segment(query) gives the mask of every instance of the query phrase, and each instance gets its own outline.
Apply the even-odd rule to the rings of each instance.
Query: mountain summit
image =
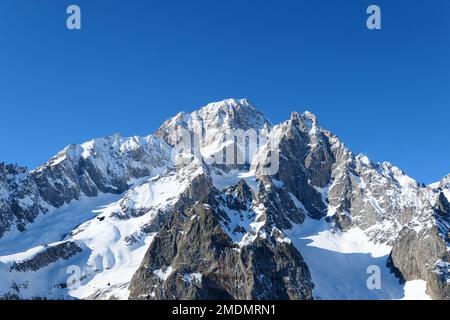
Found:
[[[247,100],[228,99],[207,105],[191,113],[180,113],[164,122],[156,133],[143,137],[122,137],[118,135],[97,139],[78,145],[69,145],[46,163],[32,171],[12,165],[0,164],[0,297],[7,299],[322,299],[406,299],[419,298],[450,299],[450,186],[448,177],[430,186],[423,186],[389,163],[375,163],[363,155],[355,156],[335,135],[321,127],[315,115],[310,112],[294,113],[284,122],[273,125]]]

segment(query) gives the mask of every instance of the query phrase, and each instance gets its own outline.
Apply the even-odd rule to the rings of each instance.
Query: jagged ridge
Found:
[[[360,231],[356,251],[389,250],[382,259],[400,279],[408,281],[419,279],[427,281],[428,293],[435,298],[448,298],[449,230],[449,178],[445,178],[438,184],[424,187],[389,163],[374,163],[362,155],[356,156],[332,133],[320,127],[312,112],[293,113],[289,120],[274,126],[247,100],[227,100],[211,104],[191,113],[181,113],[166,121],[155,134],[145,137],[123,138],[117,135],[91,141],[81,145],[70,145],[44,165],[32,171],[9,165],[0,164],[0,245],[0,273],[10,272],[0,283],[0,294],[7,297],[94,298],[141,298],[161,299],[182,298],[215,298],[302,299],[336,297],[358,298],[396,297],[393,287],[377,293],[362,290],[353,295],[345,290],[325,289],[326,278],[315,263],[316,256],[301,242],[310,225],[318,226],[311,235],[330,234],[336,245],[347,243],[346,237]],[[224,140],[223,132],[234,129],[254,129],[267,135],[267,143],[261,146],[248,165],[219,165],[209,160],[235,142]],[[198,146],[204,159],[183,155],[188,161],[179,161],[173,157],[180,127],[200,137]],[[80,265],[83,276],[79,287],[72,289],[64,285],[68,276],[60,269],[72,264]],[[275,148],[280,160],[280,170],[270,176],[265,175],[264,167]],[[31,269],[14,267],[30,265],[26,261],[34,261]],[[42,235],[42,224],[46,224],[47,236]],[[342,269],[349,261],[339,258]],[[387,275],[386,282],[393,283],[395,278]],[[364,249],[367,242],[377,249]],[[235,280],[233,285],[226,281],[228,276]],[[61,222],[48,227],[48,221]],[[437,249],[430,254],[429,246]],[[35,291],[33,287],[49,289]],[[67,247],[71,250],[54,250]]]

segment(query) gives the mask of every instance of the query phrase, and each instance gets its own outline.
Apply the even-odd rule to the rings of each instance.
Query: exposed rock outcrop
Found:
[[[427,281],[427,292],[435,299],[450,299],[450,254],[448,249],[450,242],[450,208],[449,203],[441,191],[438,197],[434,209],[434,217],[427,226],[421,228],[405,226],[401,231],[394,243],[392,251],[388,261],[388,265],[391,269],[402,281],[421,279]]]
[[[300,254],[289,241],[276,241],[282,235],[274,233],[266,236],[255,234],[255,239],[247,245],[240,245],[234,241],[227,231],[234,235],[248,232],[241,226],[232,226],[228,209],[243,215],[249,214],[253,196],[247,185],[243,181],[233,189],[226,190],[225,195],[214,189],[191,208],[175,211],[170,223],[162,228],[151,244],[140,267],[134,276],[130,285],[130,299],[312,299],[312,283],[308,269]]]

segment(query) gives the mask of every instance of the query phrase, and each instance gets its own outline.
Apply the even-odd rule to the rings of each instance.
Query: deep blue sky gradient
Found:
[[[208,103],[230,97],[250,99],[274,123],[287,119],[292,111],[310,110],[316,114],[322,126],[336,133],[356,153],[363,152],[376,161],[389,160],[423,183],[434,182],[450,172],[450,25],[449,21],[450,1],[396,0],[319,0],[315,1],[259,0],[162,0],[158,1],[142,0],[0,0],[0,161],[35,167],[42,163],[66,145],[120,132],[124,135],[145,135],[153,132],[167,118],[182,110],[189,111]],[[66,9],[69,4],[78,4],[82,10],[82,31],[70,31],[65,28]],[[366,7],[376,3],[382,8],[382,31],[369,31],[366,27]]]

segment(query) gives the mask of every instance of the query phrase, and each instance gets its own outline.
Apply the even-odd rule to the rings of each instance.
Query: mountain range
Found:
[[[97,139],[78,145],[69,145],[43,165],[33,170],[10,164],[0,164],[0,297],[4,299],[382,299],[450,299],[450,175],[431,185],[422,185],[388,162],[376,163],[364,155],[356,155],[335,135],[320,126],[312,112],[292,113],[288,120],[274,125],[246,99],[229,99],[207,105],[190,113],[180,113],[164,122],[155,133],[144,137],[124,137],[117,135]]]

